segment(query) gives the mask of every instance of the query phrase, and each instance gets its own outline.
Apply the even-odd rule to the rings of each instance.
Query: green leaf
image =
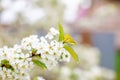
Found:
[[[47,68],[45,64],[39,60],[34,59],[32,60],[34,64],[42,68],[43,69]]]
[[[9,64],[9,61],[5,59],[1,61],[1,64]]]
[[[6,67],[7,69],[11,69],[13,72],[14,70],[13,66],[11,66],[8,60],[5,59],[1,61],[0,67]]]
[[[13,72],[14,70],[13,66],[9,65],[11,64],[6,64],[5,66],[7,69],[11,69]]]
[[[76,62],[80,61],[79,60],[78,56],[74,50],[74,49],[69,46],[65,45],[64,47],[71,55]]]
[[[59,37],[59,41],[63,41],[64,39],[64,30],[61,24],[58,24],[59,30],[59,34],[60,32]]]

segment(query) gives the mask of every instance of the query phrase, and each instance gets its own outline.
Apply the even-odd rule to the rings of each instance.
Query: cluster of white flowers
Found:
[[[22,52],[21,48],[19,47],[21,46],[16,45],[12,48],[5,47],[0,49],[0,75],[2,78],[2,80],[21,80],[25,79],[28,74],[28,70],[29,72],[32,67],[33,69],[33,62],[31,62],[32,58],[26,58],[30,56]]]
[[[47,69],[52,69],[58,62],[59,61],[63,61],[68,62],[70,60],[70,56],[69,52],[65,49],[64,48],[64,43],[58,41],[57,36],[59,36],[59,31],[53,28],[51,28],[49,33],[45,36],[43,38],[43,36],[39,38],[37,35],[32,35],[29,37],[24,38],[21,42],[20,45],[15,45],[13,46],[15,47],[11,48],[6,47],[0,48],[0,75],[2,78],[2,80],[28,80],[25,77],[27,76],[30,71],[30,70],[34,68],[34,64],[33,60],[39,58],[40,61],[45,65]]]

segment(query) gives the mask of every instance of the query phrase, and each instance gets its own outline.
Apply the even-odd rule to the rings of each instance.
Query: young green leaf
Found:
[[[59,37],[59,41],[63,41],[64,39],[64,30],[61,24],[58,25],[59,29],[59,34],[60,32]]]
[[[3,60],[1,60],[1,64],[9,64],[9,61],[5,59]]]
[[[70,34],[66,34],[64,38],[64,43],[71,44],[72,45],[76,45],[76,43],[74,39],[72,38]]]
[[[43,69],[47,68],[45,64],[39,60],[36,60],[34,59],[32,60],[34,64],[42,68]]]
[[[76,62],[80,61],[79,60],[79,59],[76,53],[73,49],[74,48],[70,48],[72,47],[66,45],[66,46],[63,47],[71,54],[71,55]]]
[[[4,67],[8,68],[6,69],[11,69],[13,72],[14,70],[13,66],[9,65],[11,64],[5,64]]]
[[[10,70],[14,71],[13,65],[12,67],[8,60],[5,59],[1,61],[0,67],[6,67],[8,69],[12,69]]]

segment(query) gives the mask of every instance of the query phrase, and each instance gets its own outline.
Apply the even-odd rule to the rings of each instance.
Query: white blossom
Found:
[[[46,80],[42,77],[37,77],[37,80]]]
[[[55,38],[53,37],[59,34],[59,31],[54,28],[50,28],[50,32],[44,37],[46,38],[51,39]]]

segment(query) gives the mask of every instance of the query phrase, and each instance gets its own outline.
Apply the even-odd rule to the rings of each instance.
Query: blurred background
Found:
[[[80,62],[76,65],[73,60],[69,64],[64,63],[60,63],[56,68],[51,71],[43,70],[37,68],[31,72],[31,78],[42,75],[46,80],[120,80],[120,0],[0,0],[0,47],[6,46],[4,45],[12,46],[17,43],[19,44],[22,38],[23,38],[32,34],[36,34],[40,36],[44,36],[47,32],[50,27],[56,27],[56,29],[59,22],[63,24],[66,33],[70,33],[74,38],[77,42],[77,47],[75,47],[75,49],[79,56]]]

